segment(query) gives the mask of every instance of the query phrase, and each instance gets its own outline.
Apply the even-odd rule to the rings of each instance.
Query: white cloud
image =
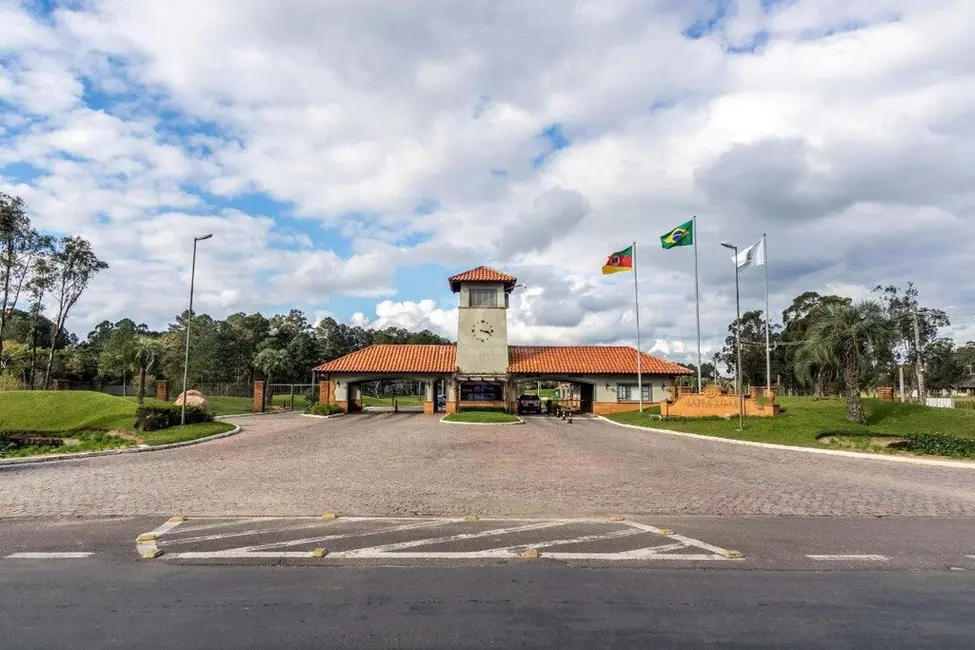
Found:
[[[24,162],[46,172],[25,182],[0,176],[0,184],[27,199],[38,224],[51,230],[85,234],[112,266],[78,308],[77,323],[144,312],[143,320],[164,321],[183,306],[190,236],[209,229],[216,233],[199,262],[201,299],[228,311],[302,307],[317,315],[331,310],[330,297],[345,295],[385,298],[363,322],[452,328],[452,309],[426,301],[396,301],[396,271],[435,261],[455,267],[492,263],[512,268],[530,286],[511,314],[517,342],[609,342],[632,339],[632,287],[627,278],[598,276],[605,255],[638,240],[642,318],[647,343],[678,356],[695,349],[691,251],[657,249],[656,237],[696,213],[699,217],[703,330],[706,345],[719,345],[734,310],[731,275],[719,239],[749,242],[768,232],[773,311],[805,289],[860,293],[879,283],[916,282],[932,303],[974,304],[975,292],[964,283],[944,281],[975,264],[970,242],[975,234],[975,61],[967,54],[975,6],[965,0],[854,0],[844,3],[798,0],[763,9],[760,0],[741,0],[710,34],[694,41],[681,30],[713,13],[713,2],[590,0],[567,6],[554,0],[384,3],[235,0],[99,0],[56,10],[49,20],[34,19],[16,3],[0,0],[0,99],[14,109],[0,118],[0,166]],[[353,240],[343,255],[316,246],[296,225],[212,203],[198,189],[224,200],[255,191],[288,206],[311,226],[333,226]],[[557,122],[572,142],[535,169],[531,161],[549,149],[538,133]],[[762,307],[761,277],[743,277],[743,302],[748,309]],[[728,53],[727,48],[756,42],[760,47],[750,54]]]

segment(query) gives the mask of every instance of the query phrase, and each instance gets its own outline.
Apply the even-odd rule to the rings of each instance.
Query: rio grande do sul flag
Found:
[[[602,268],[602,274],[608,274],[632,270],[633,264],[633,252],[632,246],[609,255],[605,264]]]
[[[680,246],[689,246],[693,244],[694,235],[693,228],[693,219],[680,225],[660,237],[662,248],[667,249]]]

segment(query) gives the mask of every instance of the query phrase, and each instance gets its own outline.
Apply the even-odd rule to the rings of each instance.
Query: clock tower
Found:
[[[456,363],[459,374],[463,377],[502,381],[506,378],[508,366],[507,315],[509,296],[518,280],[513,276],[482,266],[451,277],[449,281],[452,292],[459,294],[457,345]]]

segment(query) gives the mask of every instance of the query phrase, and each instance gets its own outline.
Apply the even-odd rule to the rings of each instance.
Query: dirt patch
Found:
[[[125,439],[140,444],[144,441],[140,437],[130,431],[114,429],[107,432],[106,431],[107,435],[113,436]]]
[[[895,453],[900,446],[904,444],[905,439],[894,436],[862,436],[830,435],[819,438],[820,441],[829,446],[842,449],[866,451],[882,451]]]

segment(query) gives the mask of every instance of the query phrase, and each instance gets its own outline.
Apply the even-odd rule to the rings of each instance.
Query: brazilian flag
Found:
[[[694,236],[693,229],[693,220],[684,223],[674,228],[660,238],[663,249],[668,249],[680,246],[688,246],[693,245],[693,240]]]

